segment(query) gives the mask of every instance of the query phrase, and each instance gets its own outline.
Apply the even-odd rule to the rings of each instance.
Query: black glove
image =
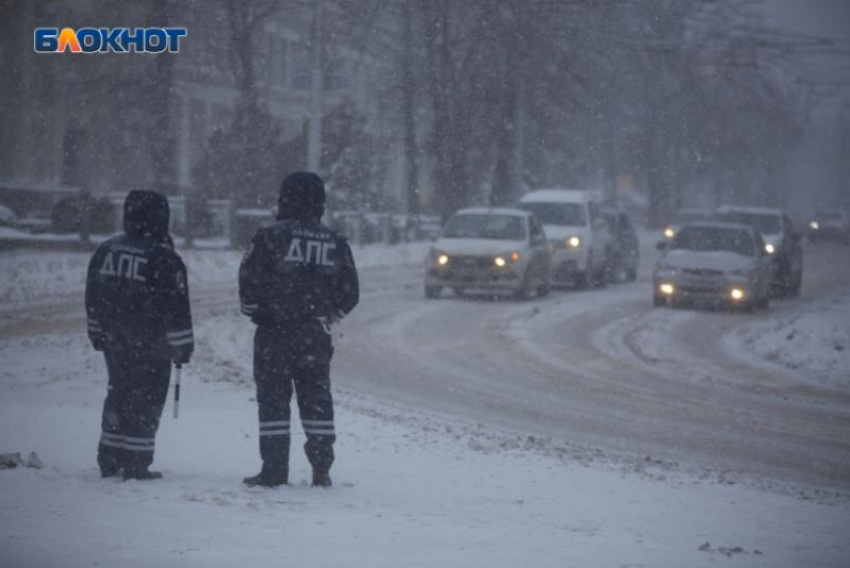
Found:
[[[103,333],[95,333],[89,332],[89,338],[92,344],[93,348],[97,351],[103,351],[105,343],[105,337]]]
[[[273,326],[275,323],[274,317],[268,312],[264,310],[260,309],[251,317],[251,321],[256,325],[261,326]]]
[[[170,347],[171,355],[171,359],[175,365],[182,365],[186,364],[190,361],[193,351],[192,346],[186,345],[188,346]]]

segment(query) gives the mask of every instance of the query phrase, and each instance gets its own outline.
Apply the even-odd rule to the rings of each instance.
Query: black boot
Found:
[[[163,476],[161,472],[155,471],[151,471],[146,468],[142,469],[125,469],[123,475],[124,480],[150,480],[161,479]]]
[[[332,481],[328,471],[324,471],[314,470],[313,473],[312,487],[332,487]]]
[[[249,486],[275,487],[288,484],[288,477],[287,473],[282,473],[272,474],[266,471],[262,471],[256,475],[244,478],[243,483]]]
[[[101,477],[103,478],[116,477],[121,475],[121,467],[101,467],[100,469]]]

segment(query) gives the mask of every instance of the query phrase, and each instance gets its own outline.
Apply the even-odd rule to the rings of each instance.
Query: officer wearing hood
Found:
[[[347,315],[359,301],[358,277],[351,251],[347,241],[320,222],[325,206],[325,188],[321,177],[311,172],[295,172],[284,178],[280,190],[277,222],[258,231],[240,269],[239,290],[242,313],[250,317],[257,326],[254,341],[254,373],[259,411],[259,440],[262,468],[258,474],[244,479],[246,485],[271,487],[288,484],[290,437],[290,402],[294,389],[299,407],[301,423],[307,439],[304,449],[313,471],[313,486],[331,486],[329,471],[334,460],[333,445],[335,441],[334,413],[330,384],[330,363],[333,352],[331,325]]]
[[[102,243],[93,256],[88,267],[85,302],[88,322],[88,335],[95,349],[104,353],[109,382],[103,409],[101,434],[97,458],[103,478],[123,474],[124,479],[158,479],[162,474],[149,469],[153,459],[156,433],[168,391],[171,363],[181,365],[188,362],[194,349],[193,334],[185,266],[174,250],[168,231],[169,221],[169,201],[162,195],[152,191],[133,190],[127,195],[124,207],[124,233]]]

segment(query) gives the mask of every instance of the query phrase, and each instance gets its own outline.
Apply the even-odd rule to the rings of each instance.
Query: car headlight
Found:
[[[438,266],[445,266],[449,264],[450,260],[450,256],[444,252],[433,249],[430,252],[432,262]]]
[[[570,248],[578,248],[581,246],[582,242],[581,238],[577,236],[572,236],[564,240],[566,246]]]
[[[746,294],[744,290],[740,288],[733,288],[730,292],[730,296],[734,301],[739,301],[744,299]]]
[[[818,230],[819,228],[819,224],[817,221],[814,221],[810,222],[810,227],[814,230]]]
[[[775,245],[769,243],[765,245],[765,251],[769,254],[774,254],[776,250]]]
[[[499,267],[503,267],[507,265],[509,261],[513,263],[519,262],[522,254],[518,251],[513,251],[508,253],[494,257],[494,262],[495,266]]]
[[[672,228],[668,227],[664,229],[663,233],[666,238],[671,239],[675,236],[675,232]]]
[[[667,295],[673,295],[675,292],[675,288],[673,284],[667,283],[663,283],[659,286],[659,290],[662,294]]]

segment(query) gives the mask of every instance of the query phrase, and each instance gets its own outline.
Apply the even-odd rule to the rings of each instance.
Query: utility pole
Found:
[[[314,8],[312,34],[312,77],[310,107],[308,141],[308,171],[318,172],[320,168],[322,111],[323,101],[323,0],[314,0]]]

